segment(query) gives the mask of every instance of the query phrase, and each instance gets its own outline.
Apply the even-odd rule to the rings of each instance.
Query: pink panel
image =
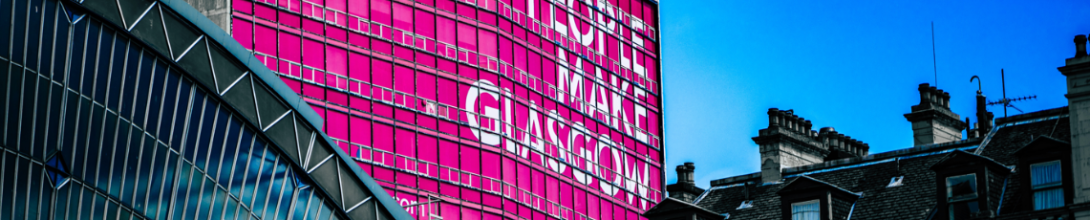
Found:
[[[478,210],[471,209],[467,208],[463,208],[462,211],[462,219],[482,219],[480,211]]]
[[[311,84],[307,83],[303,83],[303,95],[308,96],[319,99],[325,99],[325,89],[321,87]]]
[[[390,125],[382,123],[374,123],[374,145],[373,147],[377,149],[382,150],[389,152],[393,152],[393,131]]]
[[[339,139],[344,140],[349,140],[348,131],[348,122],[347,116],[343,113],[335,111],[329,111],[325,117],[326,121],[326,132],[330,137]]]
[[[326,50],[327,55],[325,61],[327,65],[326,70],[330,72],[336,73],[343,76],[347,74],[346,68],[347,62],[347,51],[338,47],[327,45]]]
[[[380,86],[387,88],[392,88],[392,76],[393,72],[392,67],[390,62],[382,60],[376,59],[372,59],[372,81],[375,85]]]
[[[244,47],[248,49],[253,49],[253,23],[237,18],[232,18],[232,37],[237,41]]]
[[[479,33],[480,35],[479,41],[480,45],[480,53],[487,55],[494,57],[498,57],[497,50],[496,34],[493,32],[481,29]]]
[[[420,10],[415,10],[415,33],[426,36],[431,38],[435,38],[435,15],[426,11]]]
[[[369,18],[369,1],[365,0],[354,0],[348,2],[348,8],[349,6],[348,13],[350,14],[358,16],[365,18]]]
[[[416,143],[415,134],[413,131],[402,129],[397,129],[395,138],[396,148],[395,152],[403,156],[415,158],[416,156]]]
[[[458,206],[454,204],[450,204],[443,202],[445,203],[441,203],[441,215],[443,219],[462,219],[458,217],[460,211]]]
[[[417,146],[418,152],[418,159],[434,163],[438,162],[438,153],[437,155],[438,148],[438,144],[436,138],[428,135],[417,134],[417,138],[418,142]]]
[[[371,13],[371,21],[377,22],[388,25],[392,24],[391,23],[391,2],[388,0],[371,0],[371,7],[370,5]]]
[[[277,56],[277,47],[276,30],[272,28],[266,26],[260,25],[255,26],[256,33],[255,40],[256,51],[273,56]]]
[[[423,98],[429,99],[434,101],[436,98],[436,77],[431,74],[423,72],[416,72],[416,77],[417,77],[415,81],[417,85],[416,94]]]
[[[464,23],[458,23],[458,45],[456,45],[460,48],[467,49],[473,51],[477,51],[477,46],[476,27],[474,27]]]
[[[513,63],[513,55],[512,42],[505,37],[500,37],[498,41],[498,49],[499,59],[504,62],[509,63]]]
[[[414,81],[414,75],[413,70],[408,68],[401,65],[396,65],[394,73],[395,89],[398,91],[404,92],[410,94],[414,94],[415,90]]]
[[[437,20],[437,40],[441,42],[446,42],[444,43],[452,44],[456,43],[455,31],[456,27],[454,21],[442,16],[438,16],[436,22]]]
[[[260,18],[262,18],[268,20],[275,21],[277,20],[276,15],[277,13],[275,8],[262,4],[258,4],[254,6],[255,11],[255,15]]]
[[[461,166],[460,168],[464,171],[479,174],[481,169],[480,152],[479,148],[462,145],[460,154],[461,162]]]
[[[232,7],[234,10],[248,14],[253,14],[253,2],[246,0],[233,0],[232,3]]]
[[[461,106],[457,102],[456,93],[451,91],[456,91],[456,84],[452,81],[448,79],[444,78],[439,78],[438,82],[439,84],[439,99],[438,101],[444,104],[455,106]]]
[[[365,82],[370,82],[370,71],[371,73],[370,64],[370,59],[368,56],[353,52],[349,54],[349,65],[348,63],[349,72],[347,73],[349,77]]]
[[[360,144],[366,146],[373,146],[371,142],[371,121],[367,119],[356,117],[351,117],[350,122],[350,131],[351,135],[350,140],[353,143]]]
[[[299,36],[285,32],[279,32],[280,42],[280,58],[292,61],[297,63],[301,62],[300,46],[301,42]]]
[[[414,27],[413,26],[413,10],[411,6],[407,6],[403,4],[397,3],[393,3],[393,16],[394,20],[393,25],[395,28],[403,30],[412,31]]]
[[[345,0],[324,0],[325,2],[325,6],[328,8],[343,12],[347,11],[346,2]]]
[[[457,168],[459,160],[458,153],[458,145],[454,143],[445,140],[439,141],[439,164],[445,166],[453,167]]]
[[[320,69],[324,69],[324,61],[325,63],[324,53],[325,47],[322,42],[320,42],[308,39],[303,40],[303,64],[312,67]]]
[[[282,28],[288,28],[297,29],[301,27],[300,18],[298,15],[288,12],[283,11],[279,11],[278,15],[279,19],[278,24],[282,24]]]

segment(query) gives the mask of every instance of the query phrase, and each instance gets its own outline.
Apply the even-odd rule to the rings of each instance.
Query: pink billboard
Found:
[[[662,110],[658,43],[658,2],[653,0],[280,0],[233,0],[232,35],[277,74],[325,119],[324,129],[356,162],[418,219],[642,219],[639,215],[664,197]]]

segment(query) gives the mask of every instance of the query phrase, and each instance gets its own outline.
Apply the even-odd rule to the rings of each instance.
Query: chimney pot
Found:
[[[949,101],[951,96],[950,95],[948,92],[943,92],[942,107],[946,109],[949,109]]]
[[[1087,42],[1087,38],[1086,35],[1076,35],[1074,41],[1076,45],[1076,53],[1075,58],[1079,58],[1087,56],[1086,46]]]
[[[820,133],[826,133],[833,132],[836,130],[832,127],[823,127],[821,128],[820,129]]]
[[[778,126],[779,122],[779,110],[776,108],[769,108],[768,112],[767,113],[769,117],[769,128]]]

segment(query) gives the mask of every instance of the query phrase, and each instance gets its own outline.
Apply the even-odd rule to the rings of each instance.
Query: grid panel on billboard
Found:
[[[434,210],[444,216],[480,216],[465,214],[483,211],[498,216],[610,219],[632,218],[662,198],[662,158],[656,41],[654,31],[654,3],[632,0],[594,2],[595,8],[574,0],[571,6],[560,2],[472,0],[456,1],[402,1],[374,0],[341,2],[301,2],[303,10],[297,13],[281,4],[278,13],[301,17],[302,29],[291,16],[268,17],[250,12],[265,7],[276,7],[259,1],[235,5],[235,28],[264,26],[280,31],[279,57],[258,49],[261,35],[253,34],[255,40],[242,40],[245,46],[276,62],[289,62],[278,70],[282,78],[319,112],[324,112],[327,132],[337,139],[381,185],[412,202],[429,195],[444,198]],[[302,43],[302,74],[285,69],[295,58],[289,58],[297,44],[283,42],[285,36],[297,36]],[[427,215],[416,209],[410,213],[424,219]],[[329,30],[348,30],[347,40],[338,32]],[[323,48],[308,54],[308,49]]]

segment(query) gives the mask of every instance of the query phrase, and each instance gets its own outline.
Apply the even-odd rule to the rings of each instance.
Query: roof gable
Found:
[[[696,212],[701,215],[720,215],[714,212],[695,205],[694,204],[667,197],[662,201],[642,214],[642,216],[648,217],[653,216],[664,214],[675,214],[679,212]]]
[[[938,171],[950,168],[969,165],[982,164],[997,171],[1008,173],[1010,172],[1006,165],[1000,163],[990,158],[960,150],[956,150],[949,153],[930,167],[931,170]]]
[[[792,180],[777,192],[781,196],[783,195],[800,192],[811,192],[819,190],[828,190],[847,198],[858,198],[862,196],[861,193],[856,193],[829,183],[809,177],[809,176],[802,175]]]
[[[1014,154],[1019,155],[1034,152],[1040,152],[1056,150],[1070,150],[1071,146],[1069,142],[1061,140],[1047,136],[1039,136],[1031,141],[1031,142],[1014,151]]]

